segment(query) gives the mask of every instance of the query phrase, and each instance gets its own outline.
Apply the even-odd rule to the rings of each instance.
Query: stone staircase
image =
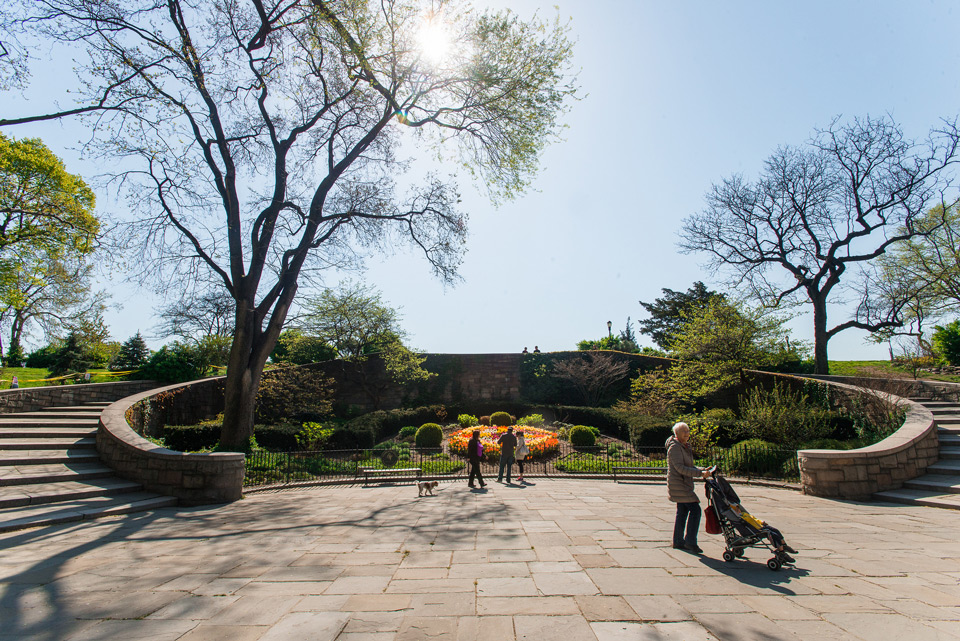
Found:
[[[938,425],[939,452],[939,461],[928,468],[926,474],[905,483],[901,489],[875,493],[874,497],[879,500],[953,509],[960,509],[960,403],[945,401],[934,401],[927,399],[910,399],[919,403],[931,411]]]
[[[0,414],[0,532],[123,514],[175,505],[178,499],[144,491],[140,484],[118,478],[109,467],[102,464],[97,454],[95,439],[101,410],[109,403],[91,403],[72,407],[52,407],[32,412]]]

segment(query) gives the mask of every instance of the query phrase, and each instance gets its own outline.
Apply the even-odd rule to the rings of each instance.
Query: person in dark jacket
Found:
[[[667,485],[669,500],[677,504],[676,520],[673,535],[673,548],[682,549],[701,554],[702,549],[696,544],[700,519],[700,509],[699,500],[694,488],[694,478],[706,478],[710,472],[696,466],[692,449],[689,444],[690,430],[686,423],[678,422],[673,427],[673,434],[666,442],[668,464]]]
[[[498,442],[501,447],[501,453],[499,461],[499,472],[497,481],[502,482],[505,468],[506,470],[506,483],[511,484],[511,473],[518,441],[516,436],[513,432],[513,426],[507,428],[507,431],[499,437]]]
[[[470,466],[470,470],[468,480],[468,486],[475,489],[474,479],[477,479],[481,488],[485,487],[485,483],[482,474],[480,465],[482,458],[482,445],[479,439],[481,431],[475,430],[467,444],[468,461]]]

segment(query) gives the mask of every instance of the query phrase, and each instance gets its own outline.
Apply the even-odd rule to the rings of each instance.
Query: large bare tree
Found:
[[[955,122],[947,122],[920,144],[906,138],[891,118],[864,118],[844,124],[836,120],[827,129],[818,131],[805,147],[780,147],[767,159],[757,181],[748,181],[738,174],[715,184],[707,196],[706,209],[684,220],[679,246],[687,252],[706,252],[711,266],[729,271],[732,286],[744,290],[771,308],[787,303],[812,305],[816,372],[828,373],[828,340],[850,327],[874,331],[902,323],[902,306],[888,306],[882,310],[871,304],[869,292],[857,292],[860,302],[853,317],[829,328],[827,314],[828,303],[842,294],[849,268],[869,263],[898,243],[929,231],[929,226],[917,226],[917,221],[933,206],[951,199],[949,169],[956,161],[960,135]]]
[[[461,2],[398,0],[24,0],[7,7],[7,29],[65,43],[82,61],[83,98],[70,108],[0,120],[0,126],[86,114],[99,148],[124,169],[119,176],[141,206],[144,236],[154,242],[156,260],[174,276],[203,279],[211,274],[237,303],[227,378],[222,445],[240,448],[252,432],[254,401],[264,365],[284,324],[302,274],[363,249],[387,248],[402,238],[420,249],[441,279],[454,280],[465,241],[466,223],[454,181],[428,175],[412,180],[402,196],[394,181],[412,169],[399,154],[429,144],[449,161],[447,167],[465,166],[487,184],[494,199],[519,193],[534,172],[545,144],[556,136],[559,116],[575,89],[569,70],[571,48],[565,25],[538,19],[525,22],[509,12],[479,13]]]

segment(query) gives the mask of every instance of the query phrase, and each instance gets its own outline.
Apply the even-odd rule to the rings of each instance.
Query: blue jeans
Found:
[[[677,508],[675,524],[673,536],[673,545],[678,546],[687,545],[696,547],[701,511],[699,502],[690,502],[688,503],[677,503]],[[687,531],[684,537],[684,529]]]
[[[511,480],[512,465],[514,461],[514,456],[501,456],[499,460],[499,466],[498,481],[502,481],[504,474],[504,470],[506,467],[506,479],[509,484]]]

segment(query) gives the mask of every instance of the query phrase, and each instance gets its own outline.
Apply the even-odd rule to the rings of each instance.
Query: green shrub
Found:
[[[788,449],[783,449],[772,443],[758,439],[748,439],[735,445],[725,452],[722,461],[722,469],[723,473],[745,476],[764,476],[775,477],[780,475],[785,461],[790,458],[795,457],[795,453]]]
[[[437,448],[441,446],[443,438],[443,432],[441,426],[435,423],[425,423],[416,431],[415,443],[418,448]]]
[[[300,423],[318,416],[327,417],[332,413],[332,401],[334,390],[334,380],[305,369],[296,367],[290,367],[270,371],[265,373],[256,397],[256,421],[270,425],[287,419],[295,419]],[[304,415],[308,413],[310,417]]]
[[[200,368],[198,355],[189,346],[176,342],[168,346],[164,346],[152,355],[150,359],[140,370],[138,375],[141,379],[173,383],[194,380],[200,378],[203,374]]]
[[[271,425],[254,425],[254,435],[260,447],[268,450],[277,451],[292,451],[300,449],[301,447],[297,437],[303,428],[301,424],[293,423],[282,423]]]
[[[169,449],[184,452],[193,452],[214,447],[219,441],[221,430],[220,425],[167,425],[163,427],[162,439]]]
[[[427,422],[434,422],[442,406],[438,405],[429,405],[412,408],[397,409],[386,411],[381,410],[368,413],[350,420],[344,426],[350,429],[368,429],[374,432],[377,442],[392,435],[397,434],[402,427],[413,425],[421,425]]]
[[[540,414],[529,414],[529,415],[522,417],[517,422],[518,425],[522,425],[540,428],[544,425],[544,417]]]
[[[597,436],[589,426],[577,425],[571,428],[569,432],[569,438],[572,445],[582,447],[595,445]]]
[[[301,429],[296,435],[296,440],[301,449],[310,450],[317,450],[322,448],[334,430],[332,427],[325,427],[321,424],[316,422],[304,422]]]
[[[414,426],[405,426],[400,429],[399,434],[399,439],[407,439],[415,436],[418,428]]]
[[[469,414],[458,414],[458,422],[461,428],[466,428],[476,426],[479,424],[477,417]]]
[[[352,429],[342,427],[334,429],[328,439],[326,445],[327,449],[368,449],[373,447],[375,440],[373,431],[369,429]]]
[[[490,417],[490,424],[493,426],[508,426],[513,424],[511,415],[507,412],[498,411],[493,413]]]
[[[832,433],[834,413],[826,409],[819,403],[811,400],[806,393],[792,390],[788,385],[777,382],[769,391],[759,386],[749,389],[740,399],[740,424],[734,431],[737,436],[748,439],[758,439],[795,447],[799,442],[824,437]]]

